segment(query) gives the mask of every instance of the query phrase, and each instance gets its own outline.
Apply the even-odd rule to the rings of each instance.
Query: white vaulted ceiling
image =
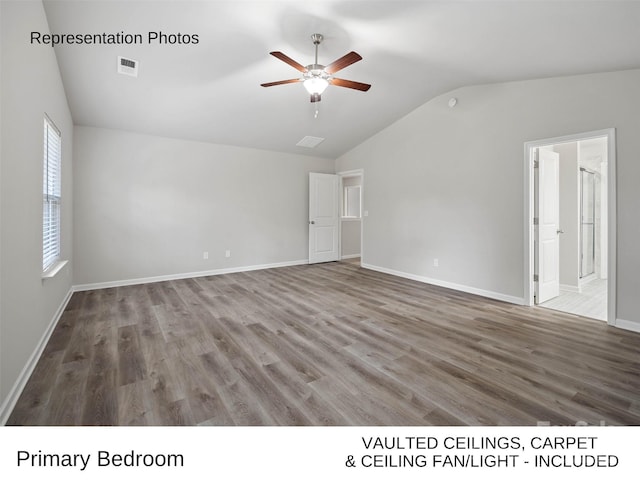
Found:
[[[309,1],[93,1],[44,1],[51,33],[143,33],[154,31],[199,35],[198,45],[147,45],[57,46],[56,51],[74,123],[194,140],[335,158],[438,94],[466,85],[640,68],[640,2],[580,1]],[[363,60],[340,71],[339,77],[373,84],[367,93],[331,86],[325,91],[316,120],[308,96],[301,83],[264,88],[259,83],[298,77],[297,71],[268,54],[277,49],[306,66],[314,60],[310,35],[317,32],[325,35],[319,51],[319,63],[327,64],[353,49],[362,55]],[[118,54],[140,61],[138,78],[116,74],[116,61]],[[305,135],[326,138],[313,151],[296,145]]]

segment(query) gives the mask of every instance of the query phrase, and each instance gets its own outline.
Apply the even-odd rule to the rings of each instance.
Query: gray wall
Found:
[[[363,263],[388,269],[519,298],[524,298],[524,142],[607,128],[616,127],[618,206],[617,317],[628,321],[640,322],[640,298],[637,294],[637,273],[640,269],[640,250],[636,247],[640,232],[640,190],[636,187],[640,174],[640,136],[637,131],[640,120],[640,70],[468,87],[435,98],[369,139],[337,160],[337,172],[363,168],[366,176],[364,200],[369,216],[364,219],[364,242]],[[450,97],[458,97],[458,105],[451,109],[446,105]],[[433,258],[438,258],[440,267],[433,267]]]
[[[342,257],[352,257],[360,255],[361,245],[361,219],[343,219],[342,221],[341,242],[341,253]]]
[[[0,190],[0,282],[1,289],[0,314],[0,418],[7,414],[8,402],[21,373],[34,353],[71,287],[70,264],[53,278],[42,281],[42,196],[43,118],[45,111],[62,131],[62,257],[70,260],[72,255],[72,144],[73,126],[53,49],[49,47],[35,47],[28,44],[29,32],[35,30],[45,32],[49,30],[41,2],[4,2],[0,3],[1,29],[1,76],[0,103],[1,107]]]
[[[569,287],[576,292],[579,286],[580,267],[579,262],[580,258],[579,229],[580,220],[579,201],[579,176],[578,153],[578,142],[554,145],[554,151],[559,154],[559,185],[560,201],[559,205],[560,219],[559,227],[565,232],[559,237],[560,253],[559,263],[560,271],[560,281],[561,287]]]
[[[79,285],[121,281],[160,276],[297,261],[308,259],[308,175],[309,171],[333,173],[333,160],[164,138],[89,127],[76,127],[74,156],[75,256],[74,283]],[[231,250],[231,258],[225,258],[225,250]],[[205,251],[209,253],[209,259],[202,259]]]

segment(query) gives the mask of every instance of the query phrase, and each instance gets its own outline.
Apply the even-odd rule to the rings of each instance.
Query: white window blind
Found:
[[[49,118],[45,115],[44,124],[44,149],[43,172],[43,271],[49,270],[60,258],[60,222],[61,200],[61,134]]]

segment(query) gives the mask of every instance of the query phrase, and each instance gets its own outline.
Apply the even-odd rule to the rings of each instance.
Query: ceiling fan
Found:
[[[260,84],[264,87],[268,87],[285,84],[302,82],[309,93],[311,102],[317,102],[321,101],[321,95],[328,85],[332,85],[349,88],[365,92],[368,91],[371,85],[364,83],[347,80],[334,77],[333,74],[356,62],[362,60],[362,57],[354,51],[350,52],[326,66],[322,65],[318,63],[318,46],[322,41],[324,37],[317,33],[310,36],[315,46],[315,62],[305,67],[281,52],[277,51],[270,52],[270,54],[301,72],[302,76],[298,78]]]

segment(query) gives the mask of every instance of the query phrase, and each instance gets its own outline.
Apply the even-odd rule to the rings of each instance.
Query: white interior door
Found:
[[[536,296],[536,303],[542,303],[559,295],[559,236],[560,232],[559,223],[559,153],[538,148],[536,152],[538,164],[537,173],[538,173],[537,182],[536,215],[539,221],[536,230],[536,262],[538,278]]]
[[[339,247],[339,220],[339,190],[340,180],[338,175],[314,173],[309,173],[309,263],[314,263],[334,261],[338,261],[340,256]]]

